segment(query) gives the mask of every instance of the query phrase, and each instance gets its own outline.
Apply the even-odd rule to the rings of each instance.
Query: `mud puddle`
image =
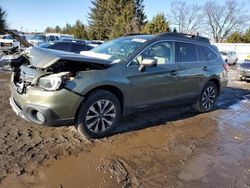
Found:
[[[7,178],[4,182],[3,187],[16,187],[17,184],[21,187],[81,187],[191,187],[195,186],[200,187],[248,187],[250,178],[250,133],[249,129],[250,123],[250,114],[249,110],[250,101],[246,98],[224,110],[218,110],[210,113],[197,115],[197,116],[183,120],[179,120],[156,127],[152,127],[144,130],[114,136],[110,139],[104,139],[99,141],[95,141],[93,148],[88,152],[81,153],[77,156],[71,156],[55,162],[51,165],[45,166],[36,172],[31,176],[24,175],[20,177],[13,177]]]
[[[207,114],[203,114],[194,117],[169,123],[156,127],[146,129],[142,131],[138,131],[114,136],[110,139],[104,139],[100,141],[95,141],[93,148],[88,152],[81,153],[76,157],[73,156],[64,158],[55,162],[51,165],[45,166],[30,176],[24,175],[19,177],[13,176],[6,179],[3,183],[3,187],[25,187],[121,187],[181,187],[185,185],[189,182],[201,180],[200,184],[204,183],[204,177],[208,176],[210,163],[207,163],[208,157],[202,154],[206,149],[216,154],[220,149],[221,145],[217,143],[218,139],[217,131],[218,127],[217,121]],[[212,158],[215,155],[211,154]]]
[[[187,187],[197,186],[198,188],[201,184],[205,187],[250,187],[250,110],[250,102],[249,97],[250,95],[245,95],[243,100],[231,106],[227,109],[222,111],[217,112],[215,118],[218,122],[218,130],[217,143],[219,148],[217,152],[211,152],[203,153],[199,156],[192,159],[189,163],[179,175],[179,178],[186,182]]]

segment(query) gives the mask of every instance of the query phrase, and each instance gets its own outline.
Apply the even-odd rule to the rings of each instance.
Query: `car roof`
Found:
[[[77,41],[66,41],[68,40],[64,41],[65,40],[61,41],[56,41],[50,42],[50,44],[61,43],[65,43],[74,44],[87,45],[83,42]]]
[[[150,39],[154,40],[161,39],[168,39],[175,40],[180,41],[178,40],[185,41],[190,42],[190,41],[194,42],[210,44],[210,42],[208,38],[197,35],[199,34],[195,35],[182,33],[172,32],[164,32],[166,33],[161,33],[157,35],[152,35],[134,34],[130,34],[123,36],[125,37],[136,38],[134,37],[144,38],[148,40]]]
[[[219,52],[231,53],[229,52],[237,53],[235,51],[223,50]]]
[[[86,43],[86,41],[85,40],[77,39],[64,38],[61,40],[60,41],[66,42],[66,41],[70,42],[81,43]]]

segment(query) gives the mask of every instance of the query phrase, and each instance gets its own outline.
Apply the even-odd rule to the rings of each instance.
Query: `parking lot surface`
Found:
[[[87,187],[250,187],[250,83],[235,81],[233,67],[229,73],[230,80],[227,88],[218,100],[216,107],[212,112],[200,114],[195,113],[189,106],[181,106],[169,108],[157,108],[149,111],[133,114],[124,118],[116,129],[111,137],[98,140],[90,140],[83,137],[76,132],[73,127],[46,128],[26,122],[16,116],[9,105],[9,73],[0,73],[0,181],[0,187]]]

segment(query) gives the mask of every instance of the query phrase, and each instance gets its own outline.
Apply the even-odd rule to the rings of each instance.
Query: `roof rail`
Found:
[[[146,34],[138,33],[130,33],[122,36],[129,36],[140,35],[144,35]]]
[[[188,34],[184,33],[170,32],[164,32],[166,33],[161,33],[156,36],[159,37],[174,37],[187,38],[196,40],[202,42],[206,43],[210,43],[209,39],[208,38],[199,36],[197,32],[197,35]]]

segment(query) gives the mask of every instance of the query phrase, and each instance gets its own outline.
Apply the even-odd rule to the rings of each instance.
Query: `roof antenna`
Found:
[[[177,29],[175,27],[173,31],[175,33],[177,33]]]

